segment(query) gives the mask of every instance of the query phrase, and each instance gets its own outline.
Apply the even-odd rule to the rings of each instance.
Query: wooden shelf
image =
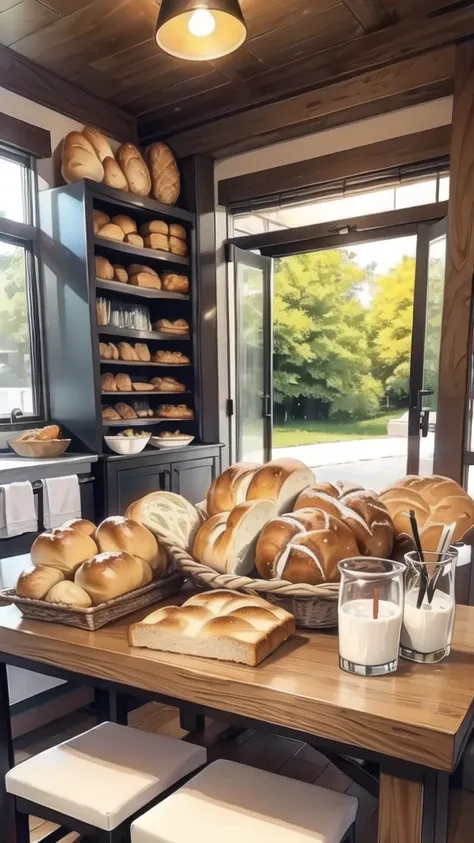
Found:
[[[125,208],[133,208],[155,214],[170,220],[179,220],[193,224],[195,221],[195,214],[185,209],[176,206],[166,205],[156,201],[147,197],[142,197],[86,179],[84,180],[93,196],[103,201],[123,206]]]
[[[189,390],[180,392],[154,391],[156,390],[148,391],[139,391],[125,392],[116,390],[118,391],[101,392],[102,396],[111,396],[115,397],[126,396],[172,396],[180,396],[194,394]]]
[[[102,249],[107,249],[125,254],[163,263],[170,263],[176,265],[180,265],[189,266],[189,258],[174,254],[165,251],[139,247],[111,239],[96,236],[94,239],[94,244]]]
[[[192,363],[186,364],[182,363],[163,363],[140,361],[134,361],[112,360],[100,359],[100,363],[104,365],[111,366],[132,367],[136,366],[147,367],[172,368],[192,368]]]
[[[119,426],[123,427],[138,426],[152,426],[164,422],[191,422],[195,419],[171,418],[154,418],[152,419],[125,419],[118,421],[111,421],[103,420],[103,427],[114,427]]]
[[[112,335],[118,337],[141,339],[147,340],[172,341],[180,340],[183,341],[190,341],[190,335],[188,334],[181,335],[171,334],[153,331],[142,331],[134,329],[123,328],[107,326],[98,326],[98,333],[101,335]]]
[[[96,278],[96,287],[108,291],[116,292],[140,298],[153,299],[170,299],[184,301],[189,301],[189,295],[179,293],[153,289],[142,288],[123,283]]]

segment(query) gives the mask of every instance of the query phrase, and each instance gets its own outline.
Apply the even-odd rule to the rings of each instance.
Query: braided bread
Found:
[[[131,646],[146,647],[151,649],[227,660],[255,666],[271,653],[295,631],[295,618],[284,610],[268,603],[262,598],[244,595],[228,590],[216,591],[198,594],[192,597],[181,606],[167,606],[157,610],[140,622],[129,626],[129,642]]]

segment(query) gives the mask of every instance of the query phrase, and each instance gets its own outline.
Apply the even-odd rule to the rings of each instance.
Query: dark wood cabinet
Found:
[[[98,466],[98,481],[97,488],[104,488],[105,494],[96,503],[100,519],[109,515],[124,514],[128,506],[137,499],[153,491],[160,490],[168,490],[184,496],[192,503],[196,503],[204,499],[210,485],[220,470],[220,445],[197,445],[186,448],[162,452],[158,450],[154,453],[147,452],[133,457],[105,456],[100,458]]]

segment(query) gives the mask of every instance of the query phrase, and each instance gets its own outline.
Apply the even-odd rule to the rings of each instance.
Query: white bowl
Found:
[[[142,452],[150,440],[151,434],[149,434],[145,437],[131,437],[120,435],[110,436],[104,436],[104,439],[109,448],[116,453],[122,455],[134,455]]]
[[[163,438],[156,436],[152,436],[150,442],[151,445],[159,449],[169,449],[173,448],[186,447],[193,441],[195,437],[183,435],[184,436],[169,438]]]

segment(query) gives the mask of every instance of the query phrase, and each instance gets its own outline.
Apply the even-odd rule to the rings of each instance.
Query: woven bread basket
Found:
[[[262,597],[293,614],[299,627],[315,629],[333,627],[337,626],[338,596],[339,584],[312,585],[304,584],[293,584],[287,581],[276,579],[268,580],[219,573],[195,560],[187,551],[175,544],[169,536],[153,529],[155,535],[174,563],[197,587],[208,589],[229,589]]]

